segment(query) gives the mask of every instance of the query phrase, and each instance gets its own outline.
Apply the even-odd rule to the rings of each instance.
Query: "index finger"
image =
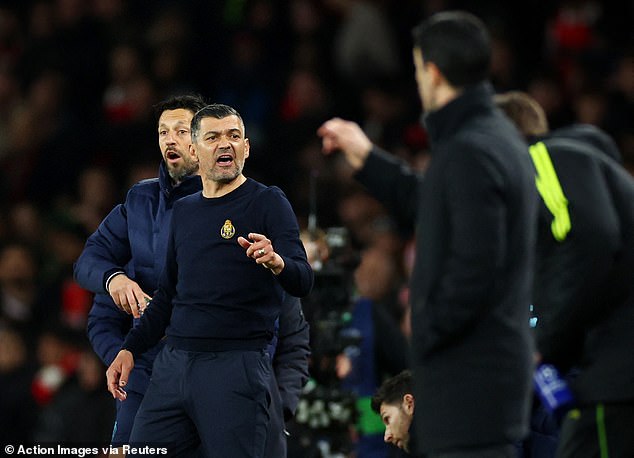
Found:
[[[134,292],[135,302],[140,314],[143,311],[150,300],[149,295],[145,294],[140,288],[138,288],[134,290]]]
[[[336,117],[334,117],[324,122],[318,129],[318,133],[319,135],[323,135],[330,131],[334,127],[335,127],[343,121],[342,118]]]
[[[130,309],[130,311],[134,318],[140,318],[141,315],[139,310],[140,308],[140,303],[136,301],[136,296],[133,301],[130,301],[128,305]]]
[[[335,140],[335,139],[330,136],[323,136],[322,141],[322,149],[324,153],[331,153],[338,149],[338,146]]]
[[[266,236],[256,233],[249,233],[248,237],[255,242],[266,240]]]
[[[133,288],[126,292],[126,299],[131,312],[134,318],[139,318],[140,316],[139,310],[139,306],[142,301],[138,298],[142,297],[140,288]]]

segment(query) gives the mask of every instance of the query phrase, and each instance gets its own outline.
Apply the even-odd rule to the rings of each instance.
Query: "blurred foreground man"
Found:
[[[357,124],[339,119],[329,120],[318,129],[325,153],[341,150],[351,166],[357,170],[356,178],[391,210],[402,225],[416,230],[416,261],[411,280],[412,322],[412,364],[416,405],[412,429],[412,452],[434,458],[515,457],[514,443],[527,435],[534,347],[528,324],[533,272],[537,202],[533,168],[523,139],[504,115],[492,105],[492,88],[487,81],[491,52],[490,38],[482,22],[465,12],[441,12],[422,22],[414,31],[414,60],[419,91],[432,148],[432,160],[424,176],[417,176],[405,164],[374,146]]]

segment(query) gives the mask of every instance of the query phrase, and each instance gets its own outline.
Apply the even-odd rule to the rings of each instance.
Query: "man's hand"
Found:
[[[122,401],[127,398],[127,394],[123,389],[127,383],[130,372],[134,366],[134,359],[132,353],[127,350],[121,350],[106,371],[107,383],[107,387],[115,399]]]
[[[362,168],[372,148],[372,143],[363,131],[358,124],[338,118],[334,118],[324,123],[318,130],[317,133],[322,139],[322,149],[325,154],[330,154],[335,151],[340,150],[344,153],[346,159],[350,166],[355,170]]]
[[[279,275],[284,268],[285,264],[281,256],[274,251],[271,241],[262,234],[250,233],[247,237],[254,241],[251,242],[243,237],[238,237],[237,241],[246,251],[247,256],[255,259],[256,263],[262,265],[266,268],[271,270],[275,275]]]
[[[124,274],[120,274],[113,277],[110,281],[108,287],[110,295],[118,308],[129,314],[131,313],[135,318],[139,318],[143,312],[147,304],[151,297],[142,290],[139,285]]]

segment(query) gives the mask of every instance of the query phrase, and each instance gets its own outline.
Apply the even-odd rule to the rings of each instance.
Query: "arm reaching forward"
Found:
[[[317,133],[322,139],[322,148],[325,154],[330,154],[335,151],[340,150],[344,153],[346,160],[353,169],[358,170],[362,168],[372,148],[372,143],[363,131],[358,124],[338,118],[334,118],[324,123],[318,130]]]

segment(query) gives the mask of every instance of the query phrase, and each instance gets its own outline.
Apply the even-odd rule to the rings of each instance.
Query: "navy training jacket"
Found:
[[[164,262],[172,208],[175,201],[202,188],[200,177],[196,176],[189,177],[178,186],[173,187],[164,162],[160,163],[159,178],[144,180],[131,187],[123,204],[117,205],[106,217],[95,232],[88,238],[83,251],[74,266],[74,276],[82,287],[95,293],[93,305],[89,313],[87,331],[93,349],[107,366],[111,363],[121,348],[125,336],[134,323],[133,317],[118,309],[105,288],[106,279],[115,271],[124,271],[127,276],[137,282],[146,294],[152,295],[157,286]],[[144,393],[147,387],[153,362],[161,347],[160,344],[135,360],[135,373],[130,379],[128,389]]]

